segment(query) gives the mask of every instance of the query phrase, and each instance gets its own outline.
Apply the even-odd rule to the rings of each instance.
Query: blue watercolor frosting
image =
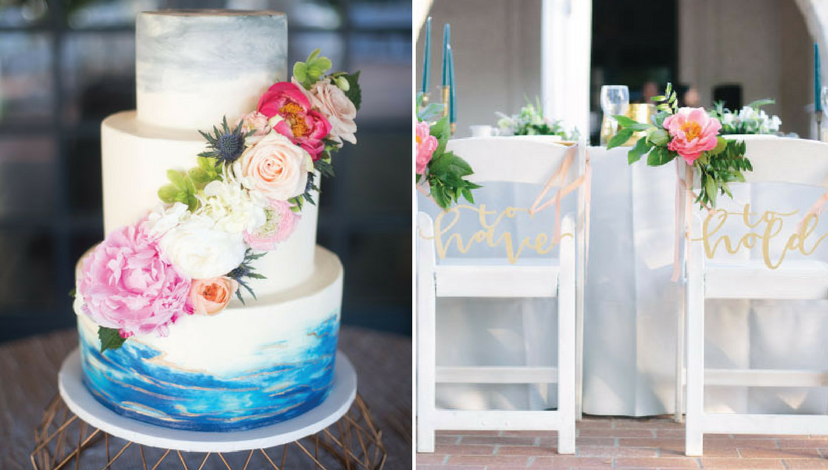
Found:
[[[214,374],[176,369],[160,361],[152,361],[160,352],[137,341],[128,341],[118,350],[99,351],[97,339],[88,337],[90,333],[81,327],[81,359],[86,386],[103,405],[122,415],[152,424],[170,428],[198,431],[219,432],[244,430],[274,424],[297,416],[310,410],[323,402],[332,388],[339,324],[338,312],[334,312],[329,318],[309,330],[301,348],[290,347],[295,339],[285,338],[259,348],[256,360],[267,365],[254,370],[249,369],[232,373]]]

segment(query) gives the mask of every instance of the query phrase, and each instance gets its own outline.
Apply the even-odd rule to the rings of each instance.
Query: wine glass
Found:
[[[629,108],[629,90],[627,86],[621,85],[606,85],[601,87],[601,106],[604,113],[604,117],[612,123],[612,133],[617,132],[617,122],[613,116],[618,115],[626,115]]]

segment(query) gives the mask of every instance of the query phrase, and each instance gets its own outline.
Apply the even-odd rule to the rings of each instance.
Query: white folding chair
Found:
[[[708,433],[760,434],[828,434],[828,415],[705,413],[704,408],[704,385],[755,387],[818,387],[828,385],[828,374],[823,371],[750,369],[704,369],[705,336],[704,338],[705,299],[828,299],[828,264],[813,260],[787,260],[776,270],[768,269],[761,260],[728,261],[705,260],[702,242],[687,242],[685,268],[686,358],[686,455],[701,456],[703,452],[703,434]],[[747,155],[755,170],[744,174],[748,183],[779,182],[828,188],[828,144],[809,140],[778,138],[747,139]],[[693,209],[691,237],[698,238],[700,222],[706,214]],[[680,407],[681,385],[679,380],[676,405]],[[679,350],[679,372],[683,351]],[[685,191],[684,198],[693,196]]]
[[[431,216],[421,211],[418,215],[417,240],[417,329],[418,333],[417,396],[417,451],[434,452],[434,430],[558,430],[558,453],[573,454],[575,449],[576,389],[576,351],[580,342],[576,340],[576,313],[583,284],[576,281],[579,267],[583,271],[583,249],[576,250],[576,236],[581,244],[584,230],[579,230],[575,236],[562,236],[557,259],[547,258],[509,264],[505,257],[501,262],[464,260],[467,264],[437,264]],[[436,297],[558,298],[558,367],[436,367]],[[501,182],[528,183],[542,186],[558,169],[568,152],[575,152],[578,161],[572,163],[565,180],[569,184],[585,172],[586,147],[583,141],[574,149],[540,138],[494,137],[451,140],[448,147],[470,163],[475,172],[471,179],[476,183]],[[554,411],[525,411],[495,410],[477,411],[436,409],[436,383],[523,384],[554,383],[558,382],[558,408]],[[583,227],[585,186],[578,188],[578,227]],[[560,225],[562,234],[576,234],[572,216],[566,216]]]

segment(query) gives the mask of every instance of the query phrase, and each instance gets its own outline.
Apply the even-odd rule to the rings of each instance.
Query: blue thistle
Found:
[[[255,268],[250,266],[250,262],[258,259],[264,256],[267,252],[256,254],[248,247],[243,262],[236,268],[227,273],[226,276],[237,281],[240,286],[245,288],[252,297],[256,300],[256,295],[247,283],[245,279],[247,278],[258,279],[266,279],[266,277],[255,272]],[[237,298],[244,304],[245,304],[241,294],[241,288],[236,291]]]
[[[242,133],[241,123],[233,129],[229,128],[225,117],[224,116],[221,128],[213,127],[212,134],[198,131],[208,141],[208,149],[197,156],[216,159],[216,168],[223,164],[231,164],[239,158],[245,149],[245,138],[254,132],[246,133]]]

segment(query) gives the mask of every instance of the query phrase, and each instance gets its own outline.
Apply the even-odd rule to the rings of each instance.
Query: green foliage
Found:
[[[100,353],[102,353],[108,349],[115,350],[120,348],[126,340],[126,339],[121,336],[118,329],[110,328],[99,326],[98,335],[101,345]]]
[[[196,194],[197,190],[196,185],[189,173],[184,173],[174,170],[168,170],[167,173],[168,180],[172,183],[161,187],[158,191],[159,200],[167,204],[178,202],[185,204],[192,213],[198,208],[199,203]]]
[[[293,76],[307,89],[317,82],[331,68],[332,64],[329,58],[319,55],[321,50],[317,48],[313,51],[305,62],[295,62],[293,70]]]
[[[693,163],[700,175],[700,190],[696,202],[715,207],[718,194],[725,194],[732,197],[728,183],[746,181],[742,172],[754,170],[749,160],[745,157],[746,145],[744,141],[726,140],[724,147],[718,154],[708,153]]]
[[[340,78],[344,77],[346,81],[347,79],[348,89],[344,91],[346,96],[354,105],[357,111],[361,108],[361,88],[358,81],[361,71],[354,72],[356,73],[342,75]]]
[[[187,174],[197,190],[201,190],[210,182],[222,179],[222,175],[218,168],[213,163],[212,159],[205,157],[197,157],[198,166],[190,169]]]
[[[474,204],[472,190],[480,188],[480,186],[465,179],[474,173],[470,165],[464,160],[452,152],[445,152],[447,143],[450,137],[448,118],[444,117],[431,126],[431,133],[438,141],[438,147],[433,154],[432,158],[427,167],[425,178],[430,190],[430,194],[436,203],[443,209],[448,209],[452,203],[458,203],[463,198]],[[418,177],[417,183],[422,179]]]

